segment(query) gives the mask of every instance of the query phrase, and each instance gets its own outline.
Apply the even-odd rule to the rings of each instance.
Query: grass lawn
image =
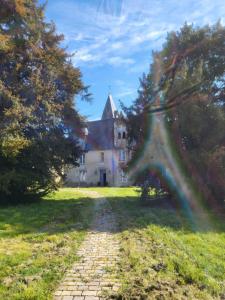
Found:
[[[85,198],[74,189],[65,188],[47,197],[40,202],[27,205],[23,205],[4,207],[0,207],[0,299],[5,300],[17,299],[19,300],[32,299],[45,300],[52,299],[51,295],[66,269],[70,265],[77,259],[76,250],[84,238],[92,216],[93,200]]]
[[[121,292],[117,299],[218,299],[225,299],[225,224],[218,220],[216,224],[213,224],[212,229],[206,230],[193,231],[190,222],[181,211],[172,210],[160,208],[141,207],[134,188],[96,188],[95,190],[103,195],[108,197],[113,209],[117,214],[120,231],[119,235],[122,241],[122,259],[118,276],[119,276],[123,284]]]
[[[98,192],[109,199],[111,205],[117,216],[119,227],[118,236],[121,240],[121,253],[122,259],[116,275],[122,281],[122,287],[117,299],[225,299],[225,224],[219,221],[209,230],[192,231],[190,222],[181,211],[159,208],[142,207],[139,202],[135,188],[88,188]],[[92,218],[93,206],[93,200],[84,197],[78,190],[65,188],[54,194],[50,195],[38,203],[0,208],[0,299],[9,300],[13,299],[46,300],[51,299],[52,292],[62,278],[65,271],[77,258],[76,251],[83,239]]]

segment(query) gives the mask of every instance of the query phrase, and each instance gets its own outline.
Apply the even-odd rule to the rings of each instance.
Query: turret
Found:
[[[109,94],[106,102],[105,107],[103,112],[102,117],[101,119],[103,120],[108,119],[112,119],[116,118],[117,112],[117,110],[111,94]]]

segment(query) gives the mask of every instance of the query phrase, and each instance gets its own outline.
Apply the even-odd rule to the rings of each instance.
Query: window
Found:
[[[121,139],[121,133],[119,131],[118,135],[118,139]]]
[[[132,153],[133,155],[132,151],[128,151],[127,156],[129,160],[132,158]]]
[[[124,130],[123,135],[123,139],[126,139],[126,132]]]
[[[82,182],[86,181],[86,171],[85,170],[81,170],[80,173],[80,181]]]
[[[125,150],[120,150],[119,153],[119,161],[125,161],[126,159],[126,154]]]
[[[80,163],[81,165],[85,164],[85,154],[82,154],[80,158]]]
[[[127,183],[127,176],[123,170],[121,170],[120,177],[122,183]]]
[[[100,156],[101,154],[100,160],[101,158],[101,162],[104,162],[104,152],[101,152]]]

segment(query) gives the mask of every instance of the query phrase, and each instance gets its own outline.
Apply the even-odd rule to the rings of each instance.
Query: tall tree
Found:
[[[200,191],[205,193],[204,197],[208,202],[216,199],[218,203],[224,205],[225,191],[224,170],[224,140],[225,130],[224,126],[225,120],[224,106],[225,70],[225,60],[223,54],[225,50],[225,28],[219,22],[213,26],[207,26],[200,28],[196,28],[185,24],[183,28],[178,32],[169,34],[166,43],[162,52],[164,67],[164,80],[161,87],[164,92],[167,108],[175,107],[168,112],[171,137],[176,143],[177,149],[186,165],[188,172],[194,177]]]
[[[59,46],[64,36],[56,34],[54,23],[49,24],[44,21],[44,8],[38,6],[36,0],[0,0],[0,128],[0,199],[18,202],[27,197],[36,195],[40,196],[57,187],[55,177],[63,175],[63,168],[65,164],[76,164],[81,151],[76,138],[81,130],[83,121],[75,107],[74,96],[78,94],[88,97],[87,90],[82,82],[80,70],[73,67],[70,58],[64,49]]]
[[[225,191],[224,187],[225,183],[222,175],[225,171],[224,166],[224,140],[225,130],[224,123],[225,113],[224,115],[225,61],[224,55],[225,47],[225,28],[219,23],[213,26],[207,26],[200,28],[185,24],[180,31],[169,33],[166,42],[163,47],[162,51],[158,54],[161,59],[161,70],[150,69],[149,78],[153,78],[158,70],[160,72],[160,79],[155,87],[151,88],[153,86],[152,82],[140,87],[144,88],[145,102],[141,99],[140,95],[134,103],[134,109],[138,103],[143,104],[142,111],[146,112],[149,116],[157,111],[161,111],[165,113],[168,126],[171,136],[171,140],[176,141],[177,150],[186,162],[187,171],[198,177],[199,189],[206,184],[219,201],[224,204]],[[136,136],[132,133],[136,129],[140,128],[140,124],[135,124],[129,114],[127,114],[127,120],[132,130],[130,140]],[[154,99],[159,93],[163,100],[163,105],[156,107]],[[146,140],[140,130],[138,139]],[[147,91],[151,91],[151,96],[150,98]],[[132,110],[132,107],[126,111]]]
[[[121,103],[122,110],[124,111],[126,117],[125,120],[127,126],[128,136],[128,141],[129,147],[133,152],[137,152],[140,150],[139,147],[143,147],[143,143],[144,143],[149,132],[148,119],[149,106],[154,100],[154,85],[152,77],[152,71],[150,70],[148,74],[143,74],[142,78],[139,79],[140,82],[140,86],[138,90],[138,95],[137,99],[133,102],[131,106],[128,107]]]

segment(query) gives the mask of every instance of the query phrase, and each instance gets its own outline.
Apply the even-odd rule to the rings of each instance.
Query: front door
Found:
[[[101,171],[100,169],[100,186],[106,186],[107,179],[106,176],[106,170],[102,169]]]

